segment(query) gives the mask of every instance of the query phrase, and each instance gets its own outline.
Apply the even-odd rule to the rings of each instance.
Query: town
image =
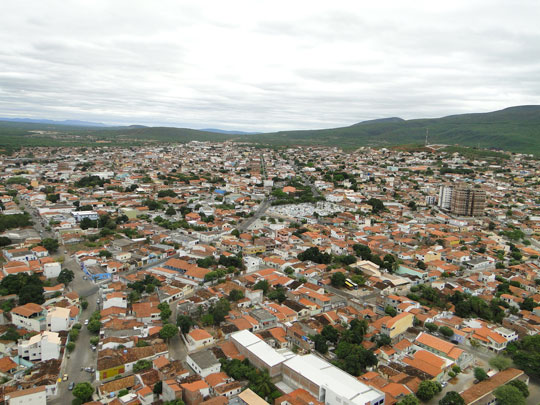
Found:
[[[536,404],[540,395],[540,196],[540,163],[530,155],[469,149],[422,147],[368,148],[346,151],[336,147],[269,147],[229,142],[192,142],[184,144],[152,144],[130,147],[106,146],[23,147],[9,155],[0,155],[0,348],[1,402],[7,404],[96,404],[277,405],[340,404],[346,405],[487,404]]]

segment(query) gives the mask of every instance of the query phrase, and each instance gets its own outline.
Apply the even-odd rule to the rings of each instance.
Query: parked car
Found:
[[[84,322],[84,325],[87,326],[89,322],[89,321],[87,318]]]
[[[74,389],[75,383],[73,382],[71,382],[68,387],[68,390],[71,391]]]
[[[61,380],[66,381],[68,380],[68,374],[64,374],[63,377],[64,378]]]

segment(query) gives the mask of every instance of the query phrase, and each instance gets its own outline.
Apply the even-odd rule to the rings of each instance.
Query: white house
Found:
[[[45,263],[43,267],[43,273],[47,279],[53,278],[57,278],[61,271],[61,264],[57,262],[54,262],[50,263]]]
[[[38,332],[46,329],[46,312],[40,305],[33,303],[27,303],[27,304],[13,308],[11,312],[12,316],[12,323],[19,328],[23,328]]]
[[[69,331],[70,327],[70,309],[60,307],[56,307],[47,313],[47,326],[49,331],[54,332],[65,331]]]
[[[189,366],[198,374],[202,377],[206,377],[211,374],[220,372],[221,364],[210,350],[206,350],[200,351],[190,354],[186,356],[186,361]]]
[[[121,292],[114,292],[106,295],[103,304],[103,309],[105,309],[113,307],[127,308],[127,297],[125,293]]]
[[[18,355],[26,360],[33,361],[45,361],[51,359],[58,359],[60,356],[60,352],[61,340],[57,332],[44,331],[39,334],[35,335],[28,340],[22,341],[18,344]]]
[[[40,386],[38,387],[32,388],[24,390],[20,390],[9,393],[5,395],[5,399],[9,405],[25,405],[29,404],[36,405],[47,405],[46,392],[46,386]]]
[[[202,329],[194,329],[186,335],[186,341],[189,351],[194,351],[213,344],[214,343],[214,339],[206,330]]]

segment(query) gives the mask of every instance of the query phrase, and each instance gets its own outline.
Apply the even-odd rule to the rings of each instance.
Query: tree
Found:
[[[143,359],[142,360],[138,360],[133,367],[133,371],[136,372],[150,368],[151,368],[152,364],[149,360]]]
[[[176,210],[171,206],[169,206],[166,211],[165,214],[165,215],[170,216],[172,216],[176,214]]]
[[[92,320],[91,320],[87,326],[87,328],[90,332],[94,333],[98,333],[100,330],[102,325],[101,324],[100,320],[94,319]]]
[[[20,291],[19,296],[19,304],[22,305],[32,302],[38,304],[42,304],[45,302],[45,298],[43,296],[44,290],[42,285],[36,284],[27,284],[24,289]]]
[[[525,398],[529,397],[530,393],[527,384],[521,380],[512,380],[506,385],[510,385],[520,390],[520,391]]]
[[[540,377],[540,335],[525,336],[517,345],[512,347],[513,350],[511,352],[516,366],[525,371],[526,374],[533,376]]]
[[[498,355],[499,356],[492,357],[489,361],[489,365],[494,368],[495,368],[500,371],[504,370],[510,367],[513,361],[509,358],[504,356]]]
[[[382,334],[380,334],[376,340],[377,346],[378,347],[389,345],[391,344],[391,339],[388,335]]]
[[[219,325],[224,321],[230,310],[230,304],[228,300],[224,298],[220,298],[218,302],[210,307],[209,312],[213,318],[214,324]]]
[[[57,278],[57,281],[66,285],[67,286],[74,278],[74,272],[66,268],[65,268],[63,269],[62,269]]]
[[[397,313],[396,309],[389,305],[388,304],[385,308],[385,313],[392,317],[394,317],[398,314]]]
[[[345,284],[346,277],[344,273],[340,271],[336,271],[331,277],[331,285],[337,288],[343,287]]]
[[[75,397],[79,399],[83,402],[87,402],[91,399],[94,392],[94,389],[92,385],[88,382],[84,382],[80,383],[77,383],[72,392]]]
[[[327,325],[322,329],[321,334],[326,340],[331,342],[335,344],[336,343],[338,342],[339,338],[339,331],[332,326],[331,325]]]
[[[82,299],[80,303],[83,310],[87,309],[88,305],[88,301],[86,299]]]
[[[450,391],[446,393],[446,395],[439,401],[439,405],[465,405],[465,402],[461,395],[455,391]]]
[[[269,288],[269,284],[267,280],[264,279],[257,282],[253,287],[254,290],[263,290],[263,294],[266,295],[266,292],[267,294]]]
[[[162,393],[162,381],[160,381],[156,383],[153,388],[153,393],[159,395]]]
[[[0,238],[0,247],[8,246],[8,245],[12,244],[12,240],[8,237],[3,236],[1,237]]]
[[[417,397],[423,401],[428,401],[432,399],[435,395],[442,391],[442,387],[440,383],[433,381],[429,380],[425,380],[420,383],[419,388],[417,392]]]
[[[409,394],[404,397],[396,404],[399,405],[419,405],[420,402],[419,401],[417,397],[413,394]]]
[[[208,326],[212,325],[214,322],[214,318],[212,314],[208,313],[209,314],[206,314],[201,317],[201,322],[204,324],[202,325]]]
[[[69,342],[68,344],[67,342],[66,349],[71,353],[75,349],[75,345],[76,346],[74,342]]]
[[[318,352],[322,354],[326,354],[328,351],[328,346],[326,342],[326,338],[320,334],[316,334],[313,339],[314,343],[314,347]]]
[[[487,373],[486,372],[483,368],[479,367],[476,367],[474,370],[474,374],[475,378],[479,381],[483,381],[487,379],[488,377]]]
[[[59,246],[59,243],[57,239],[49,238],[44,238],[40,244],[42,246],[50,253],[53,253],[57,251]]]
[[[172,313],[172,311],[169,306],[166,302],[163,302],[158,305],[158,309],[160,309],[160,317],[163,322],[168,322],[169,319]]]
[[[178,334],[178,327],[173,324],[169,323],[163,326],[159,333],[160,337],[168,341],[171,338]]]
[[[183,334],[188,333],[193,323],[192,319],[190,317],[183,315],[178,315],[177,318],[177,325],[180,329]]]
[[[452,337],[454,334],[453,330],[449,327],[445,326],[441,326],[439,329],[439,332],[444,336],[448,338]]]
[[[497,405],[525,405],[526,403],[525,398],[522,393],[519,389],[511,385],[504,385],[499,387],[492,392],[497,399]]]
[[[376,214],[380,212],[386,210],[382,201],[376,198],[370,198],[366,203],[372,206],[372,213]]]
[[[428,329],[429,332],[433,333],[437,331],[438,330],[438,326],[433,323],[427,322],[425,324],[425,328]]]
[[[230,300],[235,302],[245,297],[242,291],[238,289],[233,289],[230,291],[229,298]]]

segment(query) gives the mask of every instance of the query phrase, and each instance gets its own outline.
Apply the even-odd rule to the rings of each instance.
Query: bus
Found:
[[[353,281],[348,278],[345,281],[345,285],[348,289],[353,290],[357,290],[358,288],[358,284],[354,283]]]

